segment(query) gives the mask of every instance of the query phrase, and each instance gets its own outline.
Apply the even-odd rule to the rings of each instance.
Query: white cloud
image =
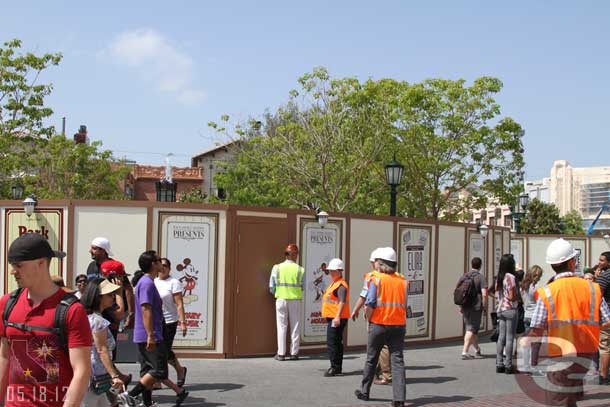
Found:
[[[113,40],[109,46],[98,54],[101,58],[108,59],[119,65],[124,65],[136,70],[146,80],[153,84],[158,90],[169,93],[175,96],[178,102],[188,105],[195,105],[205,100],[205,92],[199,89],[194,88],[193,81],[194,64],[192,58],[174,47],[166,37],[152,29],[138,29],[119,34]]]

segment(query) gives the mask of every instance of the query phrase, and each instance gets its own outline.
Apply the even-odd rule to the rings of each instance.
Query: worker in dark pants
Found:
[[[330,261],[327,268],[333,281],[326,290],[323,296],[322,307],[322,317],[326,318],[328,323],[327,330],[327,341],[328,355],[330,360],[331,366],[324,374],[325,377],[330,377],[342,374],[343,350],[343,333],[348,321],[350,315],[349,304],[349,288],[342,275],[344,268],[344,264],[341,259],[335,258]]]
[[[393,406],[404,406],[406,391],[403,353],[406,330],[407,300],[407,292],[408,284],[404,277],[395,273],[397,264],[396,253],[392,248],[383,248],[378,253],[378,274],[372,277],[365,303],[366,309],[365,314],[369,321],[367,351],[367,359],[365,363],[361,388],[355,391],[356,398],[363,400],[369,400],[369,392],[375,376],[375,371],[381,350],[386,343],[388,347],[391,360],[393,396]]]

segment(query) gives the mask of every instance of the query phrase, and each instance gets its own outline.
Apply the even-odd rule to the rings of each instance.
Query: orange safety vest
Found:
[[[547,326],[548,354],[553,357],[577,353],[595,353],[598,348],[600,333],[600,309],[602,298],[599,285],[577,277],[565,277],[552,282],[548,285],[537,290],[537,298],[542,300],[547,310]]]
[[[408,283],[403,276],[396,274],[377,273],[371,280],[377,287],[377,303],[370,317],[370,322],[382,325],[406,325],[406,291]]]
[[[347,284],[343,278],[340,278],[329,286],[324,293],[322,303],[322,317],[331,318],[336,318],[339,305],[339,298],[335,295],[335,291],[341,286],[345,287],[346,291],[346,299],[340,315],[340,319],[346,319],[350,317],[349,298],[349,289]]]

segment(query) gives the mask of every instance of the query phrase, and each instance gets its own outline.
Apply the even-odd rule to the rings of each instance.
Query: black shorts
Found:
[[[139,352],[138,359],[141,366],[140,373],[140,377],[143,377],[147,373],[158,379],[163,380],[168,378],[168,353],[164,342],[157,342],[155,348],[150,352],[146,350],[146,343],[137,343]]]

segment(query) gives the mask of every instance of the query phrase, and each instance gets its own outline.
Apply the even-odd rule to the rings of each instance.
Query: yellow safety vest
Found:
[[[295,263],[289,263],[285,262],[280,264],[275,265],[273,269],[272,274],[275,284],[275,298],[287,299],[290,300],[303,298],[303,286],[304,268]]]

